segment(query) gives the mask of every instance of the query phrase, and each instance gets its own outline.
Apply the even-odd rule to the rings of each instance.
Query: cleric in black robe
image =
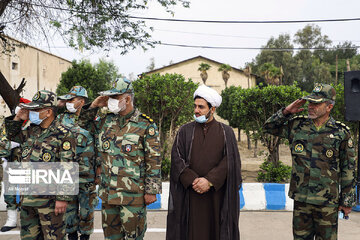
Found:
[[[215,120],[213,116],[215,110],[221,103],[221,96],[214,90],[202,84],[194,93],[194,114],[195,121],[181,126],[177,134],[172,150],[171,159],[170,188],[166,240],[235,240],[240,239],[238,226],[240,209],[239,190],[241,186],[241,166],[240,157],[235,136],[232,128]]]

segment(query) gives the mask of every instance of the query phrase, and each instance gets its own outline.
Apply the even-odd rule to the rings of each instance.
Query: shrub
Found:
[[[257,181],[262,182],[271,182],[275,183],[286,182],[290,179],[291,173],[291,167],[283,164],[280,160],[277,165],[277,166],[273,163],[267,160],[265,160],[260,167],[261,170],[258,173]]]

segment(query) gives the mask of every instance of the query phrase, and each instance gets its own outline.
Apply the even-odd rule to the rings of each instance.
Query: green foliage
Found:
[[[161,166],[161,175],[163,180],[168,180],[169,178],[171,166],[171,161],[169,157],[165,157],[162,159]]]
[[[268,161],[264,161],[260,167],[261,170],[258,173],[257,181],[262,182],[270,182],[275,183],[288,182],[291,176],[291,167],[283,164],[280,160],[276,166],[273,162]]]
[[[206,63],[200,63],[199,66],[198,71],[206,71],[210,69],[211,67],[212,66]]]
[[[232,70],[231,66],[228,64],[221,64],[219,68],[218,69],[219,72],[228,72]]]
[[[93,66],[88,60],[83,60],[79,62],[75,61],[72,62],[72,67],[62,74],[60,82],[57,87],[56,94],[61,95],[66,94],[73,86],[80,85],[84,87],[88,91],[89,101],[94,100],[100,90],[101,91],[106,90],[110,88],[110,83],[114,81],[119,76],[117,67],[111,62],[107,62],[103,60]]]

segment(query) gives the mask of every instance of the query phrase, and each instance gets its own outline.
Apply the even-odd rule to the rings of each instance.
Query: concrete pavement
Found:
[[[240,230],[241,240],[258,240],[262,239],[271,240],[292,240],[292,234],[291,224],[292,218],[292,212],[288,211],[242,211],[240,214]],[[148,231],[145,236],[145,240],[165,240],[166,218],[167,211],[148,211]],[[339,220],[339,240],[355,240],[360,238],[360,212],[352,212],[349,220]],[[101,212],[96,210],[95,219],[95,233],[91,236],[91,240],[97,240],[104,239],[101,227]],[[12,231],[5,234],[0,232],[0,240],[16,240],[20,239],[19,234],[19,228],[17,228]],[[4,224],[6,215],[5,212],[0,212],[0,227]]]

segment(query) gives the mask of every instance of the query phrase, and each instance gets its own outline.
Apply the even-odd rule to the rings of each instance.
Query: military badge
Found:
[[[102,145],[103,149],[108,150],[110,147],[110,143],[108,140],[104,142],[103,143]]]
[[[68,141],[64,141],[66,142],[63,142],[62,146],[63,150],[67,151],[68,150],[71,148],[71,143]]]
[[[39,99],[41,95],[39,91],[34,95],[34,96],[32,100],[35,101]]]
[[[304,148],[304,146],[303,145],[299,143],[300,144],[295,145],[294,150],[296,153],[300,153],[303,152]]]
[[[150,136],[154,136],[155,135],[155,131],[154,127],[150,127],[148,131]]]
[[[129,144],[126,144],[125,147],[125,151],[127,152],[131,152],[132,148],[133,147]]]
[[[30,151],[30,149],[29,148],[25,148],[22,153],[22,156],[23,158],[27,157]]]
[[[352,139],[349,139],[348,142],[348,147],[351,148],[353,147],[353,143]]]
[[[51,154],[47,152],[43,154],[42,158],[44,162],[48,162],[51,158]]]
[[[332,134],[330,134],[329,136],[330,138],[334,138],[336,137]]]
[[[330,158],[333,156],[333,150],[330,149],[326,151],[326,155],[329,159]]]
[[[314,92],[316,93],[321,92],[322,88],[322,85],[319,85],[315,86],[315,87],[313,91]]]

